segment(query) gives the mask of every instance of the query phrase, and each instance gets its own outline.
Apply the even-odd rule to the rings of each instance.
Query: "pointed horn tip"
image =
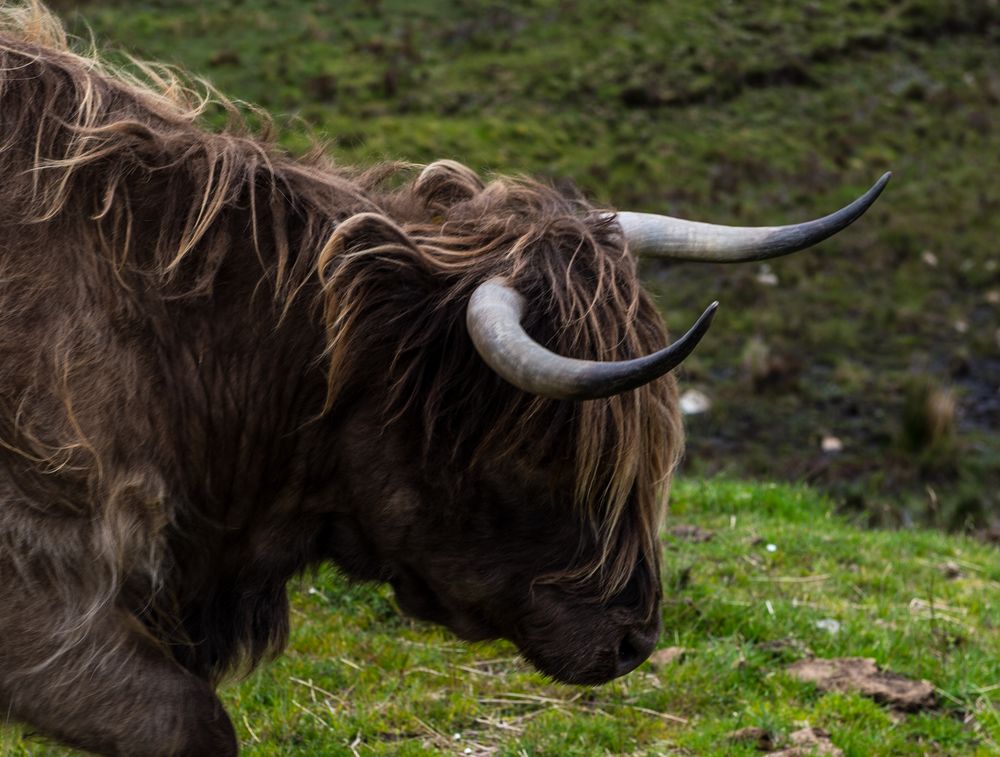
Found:
[[[688,330],[678,341],[687,345],[685,355],[690,353],[697,345],[707,333],[719,308],[719,301],[714,301],[708,305],[702,313]]]
[[[695,329],[707,329],[711,324],[719,308],[720,302],[717,300],[709,304],[705,309],[692,328]]]
[[[685,337],[689,335],[693,337],[699,342],[705,335],[711,326],[719,307],[719,301],[716,300],[709,304],[690,329],[688,333]]]
[[[827,218],[843,214],[847,218],[845,226],[851,223],[866,212],[876,201],[880,196],[892,177],[892,171],[885,171],[871,187],[849,205],[833,214]]]
[[[873,185],[869,192],[875,194],[876,198],[878,196],[889,182],[893,175],[893,171],[885,171]]]

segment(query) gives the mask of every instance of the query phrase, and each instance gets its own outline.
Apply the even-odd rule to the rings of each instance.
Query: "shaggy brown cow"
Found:
[[[566,682],[598,683],[630,671],[653,649],[659,629],[658,529],[664,493],[683,440],[674,381],[667,373],[707,329],[711,311],[679,342],[660,351],[667,334],[637,278],[633,251],[726,260],[760,258],[801,248],[843,227],[866,208],[883,185],[828,219],[785,229],[735,230],[637,214],[609,214],[539,184],[500,178],[485,184],[468,168],[443,160],[418,172],[396,164],[358,173],[331,166],[321,155],[295,161],[237,123],[218,135],[199,126],[208,104],[168,71],[150,66],[136,79],[71,51],[57,22],[35,4],[0,10],[0,650],[0,708],[14,718],[79,748],[112,754],[235,754],[237,739],[213,689],[224,673],[250,667],[284,647],[288,628],[287,581],[308,566],[327,559],[360,580],[390,581],[405,612],[446,625],[465,639],[508,638],[543,672]]]

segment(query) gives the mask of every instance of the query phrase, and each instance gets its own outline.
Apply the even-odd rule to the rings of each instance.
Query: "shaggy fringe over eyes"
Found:
[[[281,314],[310,292],[325,322],[329,409],[353,387],[371,384],[373,372],[387,381],[385,422],[418,415],[423,421],[426,451],[447,449],[454,471],[516,457],[573,470],[578,514],[601,546],[597,559],[550,579],[564,584],[601,582],[608,597],[624,587],[640,559],[658,566],[658,527],[663,509],[662,492],[681,450],[682,433],[672,376],[608,399],[576,403],[538,399],[512,388],[484,365],[465,332],[465,307],[474,288],[493,275],[504,275],[530,303],[524,326],[534,337],[561,355],[598,360],[624,360],[658,350],[668,339],[616,226],[584,202],[527,179],[499,178],[487,183],[461,164],[439,160],[407,182],[408,167],[390,163],[362,173],[332,166],[321,151],[293,160],[274,146],[271,125],[261,111],[251,114],[264,125],[254,134],[236,106],[202,82],[194,85],[169,68],[131,61],[128,72],[103,64],[94,53],[74,54],[58,22],[36,2],[11,7],[0,2],[0,99],[7,137],[0,145],[0,202],[25,224],[60,223],[65,238],[77,238],[113,263],[125,289],[140,276],[151,277],[175,297],[210,294],[224,261],[250,249],[261,272],[262,290],[271,293]],[[231,122],[222,134],[201,128],[207,111],[228,112]]]
[[[584,402],[561,402],[530,396],[508,385],[485,366],[472,346],[465,329],[465,306],[477,285],[495,275],[505,276],[530,302],[524,325],[531,335],[559,354],[594,360],[623,360],[646,354],[665,345],[667,337],[655,309],[638,282],[635,258],[627,252],[617,226],[582,200],[565,197],[552,188],[526,179],[498,178],[486,185],[472,170],[451,160],[428,165],[416,180],[385,200],[390,214],[360,213],[342,223],[320,252],[318,266],[324,286],[332,403],[352,372],[355,358],[384,352],[391,382],[387,411],[395,418],[416,408],[423,415],[427,449],[451,446],[455,467],[512,457],[574,466],[576,503],[601,548],[597,559],[543,580],[565,585],[592,586],[596,577],[606,598],[622,590],[641,559],[651,566],[659,565],[658,530],[664,506],[662,495],[681,449],[683,437],[672,376],[611,398]]]

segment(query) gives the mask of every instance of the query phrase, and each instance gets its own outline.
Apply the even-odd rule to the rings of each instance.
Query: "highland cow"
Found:
[[[876,198],[885,180],[843,211],[804,225],[771,229],[733,229],[651,215],[610,212],[528,180],[483,179],[461,164],[443,160],[419,169],[394,163],[359,172],[335,166],[320,154],[291,159],[260,130],[251,134],[227,99],[201,96],[168,69],[148,65],[131,75],[73,51],[58,23],[36,4],[0,9],[0,550],[0,705],[12,717],[75,747],[107,754],[235,755],[235,732],[214,691],[221,678],[280,652],[288,633],[287,581],[310,566],[328,560],[356,579],[391,583],[403,611],[446,626],[465,639],[508,638],[540,670],[561,681],[596,684],[631,671],[651,652],[659,631],[658,523],[683,436],[672,370],[709,327],[713,307],[672,346],[637,276],[636,253],[723,261],[765,258],[809,246],[849,224]],[[232,124],[220,134],[204,129],[201,116],[212,107],[233,111]]]

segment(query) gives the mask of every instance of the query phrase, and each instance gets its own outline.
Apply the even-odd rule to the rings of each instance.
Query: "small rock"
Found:
[[[959,565],[955,561],[947,560],[938,567],[946,579],[957,579],[963,577],[964,573]]]
[[[705,393],[695,389],[689,389],[684,392],[680,398],[679,404],[682,414],[687,415],[694,415],[707,412],[711,407],[711,402],[709,398]]]
[[[823,619],[816,621],[815,625],[818,629],[827,631],[832,634],[836,634],[841,630],[841,625],[839,621],[832,619]]]
[[[779,751],[769,753],[776,757],[796,757],[810,755],[826,755],[832,757],[840,757],[845,753],[833,744],[828,732],[820,728],[808,727],[791,733],[789,738],[793,746]]]
[[[778,277],[774,274],[769,265],[764,264],[760,266],[756,279],[761,284],[767,286],[777,286],[779,282]]]
[[[842,440],[835,436],[829,435],[822,436],[821,445],[822,451],[828,453],[838,453],[842,451],[844,447]]]
[[[709,541],[714,538],[714,532],[699,527],[695,525],[685,524],[679,524],[668,529],[667,533],[671,536],[677,539],[697,543],[704,543]]]
[[[687,655],[689,650],[683,647],[668,647],[656,651],[649,657],[648,662],[655,668],[662,667],[680,662]]]
[[[752,743],[755,748],[761,751],[770,751],[774,746],[774,741],[773,734],[764,728],[752,726],[739,729],[726,735],[726,739],[731,742],[744,743]]]
[[[939,263],[938,256],[937,258],[936,254],[929,250],[925,250],[922,254],[922,258],[924,263],[930,267],[937,267]]]
[[[992,305],[1000,305],[1000,290],[991,290],[985,293],[985,298],[986,302]]]
[[[962,319],[959,319],[954,322],[953,327],[958,334],[964,334],[968,332],[969,327],[968,322]]]
[[[799,680],[814,683],[820,690],[859,693],[881,703],[906,711],[914,711],[931,708],[937,703],[933,686],[925,680],[914,680],[893,672],[880,669],[872,658],[849,657],[828,659],[814,658],[796,662],[787,668],[788,673]]]

